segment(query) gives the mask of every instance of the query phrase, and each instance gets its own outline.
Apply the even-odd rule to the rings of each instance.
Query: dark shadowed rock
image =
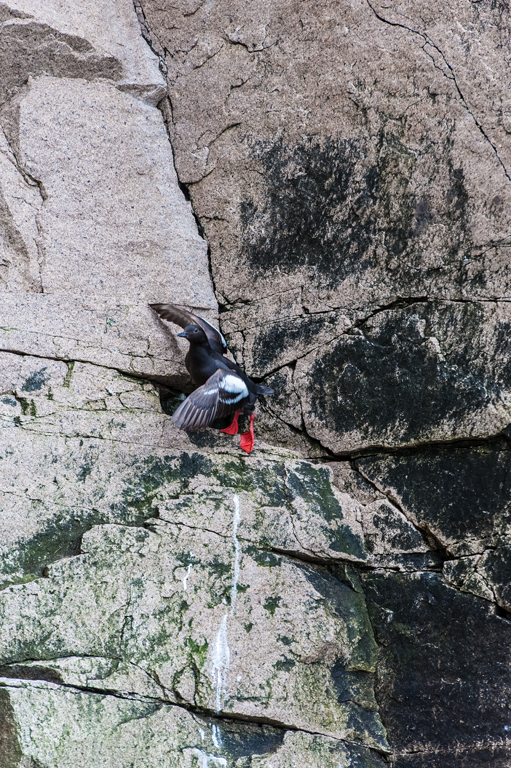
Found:
[[[399,447],[417,443],[493,435],[505,428],[511,416],[510,315],[507,304],[487,306],[467,303],[439,303],[419,302],[409,307],[381,312],[332,343],[311,353],[297,363],[293,383],[300,397],[307,432],[336,453],[347,452],[375,445]]]
[[[476,760],[495,752],[497,758],[510,760],[511,751],[509,716],[511,687],[508,649],[511,635],[511,623],[495,614],[493,607],[488,602],[459,592],[443,584],[439,576],[431,574],[404,575],[377,574],[365,576],[364,582],[371,620],[380,649],[377,697],[390,742],[396,753],[393,764],[397,766],[435,766],[440,758],[452,766],[483,765]]]
[[[506,2],[386,3],[370,0],[295,2],[108,0],[8,0],[0,6],[0,469],[0,768],[119,768],[441,768],[505,768],[511,764],[510,719],[511,538],[508,433],[511,425],[510,310],[511,181],[510,14]],[[273,398],[261,399],[259,437],[251,457],[240,455],[238,440],[214,430],[186,436],[169,419],[190,385],[175,334],[150,315],[147,302],[179,302],[220,323],[238,363],[276,390]]]
[[[470,541],[490,540],[501,532],[505,532],[509,517],[511,450],[507,439],[498,439],[485,444],[473,446],[436,446],[417,449],[398,455],[375,455],[357,460],[357,464],[365,476],[377,485],[383,493],[391,495],[414,523],[420,527],[429,530],[452,551],[462,554],[470,554]]]

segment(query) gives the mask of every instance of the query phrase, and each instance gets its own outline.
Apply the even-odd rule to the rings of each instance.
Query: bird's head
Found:
[[[200,327],[196,325],[190,325],[185,327],[182,333],[176,334],[180,337],[186,338],[190,343],[195,344],[200,344],[209,343],[206,335]]]

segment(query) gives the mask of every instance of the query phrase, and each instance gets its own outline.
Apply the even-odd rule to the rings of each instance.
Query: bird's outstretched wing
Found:
[[[158,313],[161,318],[174,323],[184,328],[190,325],[197,325],[202,328],[206,335],[213,351],[223,354],[227,351],[227,345],[225,339],[219,330],[217,329],[206,320],[183,307],[170,304],[150,304],[149,306]]]
[[[244,381],[237,374],[219,368],[204,384],[193,392],[179,407],[174,413],[171,420],[181,429],[188,432],[197,431],[205,429],[217,418],[228,415],[241,408],[250,399],[250,394]]]

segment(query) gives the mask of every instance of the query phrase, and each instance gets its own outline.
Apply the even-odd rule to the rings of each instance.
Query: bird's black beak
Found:
[[[186,333],[182,332],[182,333],[177,334],[177,336],[187,338]]]

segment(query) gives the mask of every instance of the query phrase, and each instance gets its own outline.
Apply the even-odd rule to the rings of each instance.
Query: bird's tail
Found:
[[[260,395],[272,395],[275,391],[269,387],[265,386],[266,385],[257,384],[257,394]]]

